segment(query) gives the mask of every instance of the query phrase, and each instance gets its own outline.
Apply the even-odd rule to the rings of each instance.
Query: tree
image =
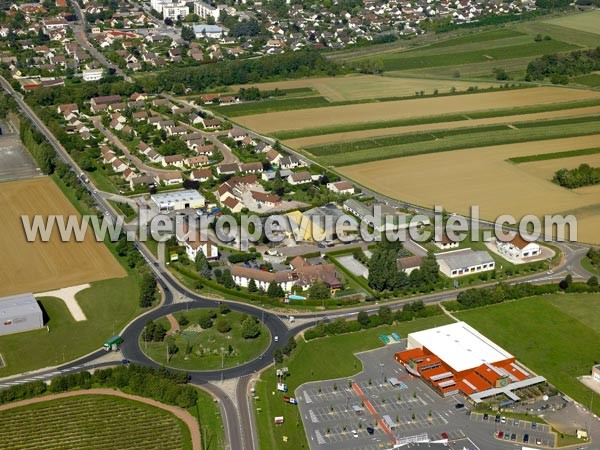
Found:
[[[212,327],[213,325],[213,321],[211,317],[209,312],[203,312],[200,316],[198,322],[198,323],[202,329],[208,329]]]
[[[142,339],[146,342],[158,342],[163,341],[166,335],[166,328],[161,324],[155,322],[151,320],[147,322],[143,332],[142,333]]]
[[[331,291],[322,281],[318,280],[317,282],[313,283],[310,287],[308,291],[308,295],[309,299],[314,300],[324,300],[330,298]]]
[[[235,287],[236,286],[230,271],[231,270],[228,269],[224,270],[221,276],[221,280],[220,283],[225,287],[229,289],[231,289]]]
[[[279,284],[275,282],[271,282],[267,290],[267,296],[271,298],[280,298],[284,296],[285,294],[282,288]]]
[[[274,359],[275,363],[280,364],[283,362],[284,358],[283,354],[281,349],[277,348],[274,352]]]
[[[171,335],[166,338],[165,342],[167,346],[167,353],[168,355],[167,362],[169,362],[172,356],[176,354],[179,350],[179,349],[176,343],[174,336]]]
[[[140,290],[140,298],[139,303],[141,307],[145,308],[151,306],[154,301],[156,297],[156,292],[157,282],[154,276],[150,272],[146,272],[143,276],[141,281]]]
[[[368,313],[364,311],[360,311],[358,314],[357,319],[358,323],[364,328],[366,328],[369,324],[370,323],[370,319]]]
[[[182,39],[188,42],[189,42],[195,39],[195,34],[192,28],[188,26],[183,26],[181,31],[181,35]]]
[[[599,285],[598,278],[595,276],[591,276],[587,281],[587,285],[591,287],[596,287]]]
[[[195,263],[196,269],[202,278],[210,279],[212,271],[210,265],[203,252],[199,250],[196,256]]]
[[[296,348],[297,344],[294,337],[293,336],[288,339],[288,340],[285,346],[283,347],[282,352],[287,356],[289,356],[295,348]]]
[[[189,323],[189,319],[185,316],[183,315],[179,318],[178,322],[181,327],[187,326]]]
[[[248,291],[249,293],[253,293],[257,292],[258,288],[257,287],[254,279],[251,279],[248,285]]]
[[[216,323],[216,327],[219,332],[222,333],[226,333],[230,331],[231,330],[231,326],[228,321],[224,318],[220,317],[222,318],[217,319]]]
[[[385,323],[389,325],[393,323],[393,315],[391,309],[387,306],[380,306],[378,314],[381,319],[383,323]]]
[[[241,334],[244,339],[253,339],[259,336],[261,332],[260,326],[257,321],[254,317],[248,317],[243,321],[241,328]]]
[[[219,312],[220,314],[225,315],[232,311],[230,310],[228,305],[223,303],[219,305]]]

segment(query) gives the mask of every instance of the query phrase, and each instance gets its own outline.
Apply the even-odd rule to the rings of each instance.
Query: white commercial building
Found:
[[[151,0],[151,7],[155,10],[163,15],[163,18],[167,18],[176,19],[179,17],[186,17],[189,13],[189,8],[185,2],[175,2],[171,0]]]
[[[160,211],[165,212],[190,208],[201,208],[205,206],[205,197],[195,190],[186,190],[181,191],[152,194],[151,199],[157,206]]]
[[[481,272],[494,270],[495,266],[495,261],[486,251],[474,251],[470,248],[435,254],[441,272],[448,277],[452,278]]]
[[[0,298],[0,335],[4,335],[38,329],[43,327],[43,313],[33,294],[29,293]]]
[[[219,20],[220,9],[202,1],[195,1],[194,4],[194,13],[198,15],[201,18],[205,20],[209,17],[213,17],[215,20]]]
[[[498,252],[509,257],[514,258],[521,259],[540,255],[541,249],[537,243],[527,241],[518,234],[511,240],[505,242],[500,240],[496,240],[496,244]]]
[[[426,349],[441,360],[456,373],[472,370],[484,364],[493,364],[509,360],[515,357],[480,333],[465,322],[459,322],[408,334],[407,341],[407,349]]]
[[[96,81],[101,79],[103,75],[103,69],[91,69],[87,70],[83,70],[83,80],[86,81]]]

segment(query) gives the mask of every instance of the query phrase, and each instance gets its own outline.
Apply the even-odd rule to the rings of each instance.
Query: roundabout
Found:
[[[195,308],[174,313],[168,317],[164,316],[148,324],[140,336],[139,344],[145,355],[157,363],[172,368],[191,371],[217,370],[241,365],[260,357],[267,349],[272,338],[268,329],[254,317],[237,311],[232,311],[224,304],[219,309],[207,308]]]

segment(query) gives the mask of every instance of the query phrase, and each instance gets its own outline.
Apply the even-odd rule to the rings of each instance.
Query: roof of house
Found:
[[[397,264],[398,270],[403,270],[415,268],[421,266],[424,257],[418,256],[408,256],[410,257],[397,258]]]
[[[275,204],[280,202],[281,201],[281,197],[275,194],[271,194],[262,192],[255,191],[251,191],[251,194],[254,199],[260,202],[271,203]]]
[[[270,272],[238,265],[233,265],[231,269],[232,276],[237,276],[258,281],[269,283],[273,282],[278,283],[282,283],[295,280],[293,272],[291,271]]]

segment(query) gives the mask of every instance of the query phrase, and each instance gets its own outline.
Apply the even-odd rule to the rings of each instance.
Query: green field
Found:
[[[401,126],[407,126],[434,123],[461,121],[467,118],[472,119],[480,119],[554,111],[569,110],[593,106],[600,105],[600,99],[592,99],[583,101],[567,102],[545,105],[536,105],[506,109],[498,109],[486,111],[476,111],[465,114],[437,115],[408,119],[374,122],[362,122],[351,124],[347,124],[317,128],[309,128],[296,130],[280,131],[270,134],[274,137],[281,140],[286,140],[314,136],[364,130],[379,129],[383,129]]]
[[[445,48],[464,45],[464,44],[468,44],[493,41],[516,37],[525,36],[525,34],[511,29],[500,29],[496,30],[482,32],[476,31],[470,34],[463,36],[445,40],[421,47],[427,49],[432,49]]]
[[[101,347],[105,340],[117,332],[140,312],[137,302],[139,291],[136,277],[131,274],[127,278],[112,279],[91,283],[91,288],[82,291],[75,296],[87,318],[87,321],[75,322],[63,301],[55,298],[41,298],[40,302],[49,320],[46,324],[50,330],[43,329],[9,335],[0,337],[0,351],[7,366],[0,368],[0,377],[64,363]]]
[[[565,28],[592,33],[600,35],[600,11],[597,10],[588,12],[566,16],[545,21],[547,23],[557,25]]]
[[[295,98],[269,99],[251,102],[230,105],[216,106],[212,107],[208,104],[207,108],[222,116],[229,117],[234,117],[272,112],[298,109],[317,108],[330,105],[330,102],[325,98],[321,96],[311,96],[313,97]]]
[[[141,342],[141,346],[147,355],[155,361],[173,367],[188,370],[213,370],[221,368],[222,360],[221,347],[223,351],[223,363],[225,368],[233,367],[251,360],[257,357],[266,350],[271,340],[271,336],[267,328],[261,325],[261,334],[255,339],[244,339],[241,334],[241,320],[244,315],[237,312],[230,312],[226,314],[217,313],[217,317],[213,321],[223,318],[231,325],[231,331],[224,333],[219,332],[214,324],[211,328],[201,330],[197,324],[200,316],[208,310],[200,308],[173,314],[175,318],[179,319],[184,315],[190,323],[182,328],[182,333],[173,335],[179,351],[171,357],[170,362],[166,360],[167,346],[166,342]],[[164,318],[160,321],[169,329],[168,320]],[[231,355],[229,351],[229,345],[232,349]],[[193,330],[188,328],[194,326]]]
[[[345,151],[333,153],[318,149],[306,149],[311,153],[317,156],[322,164],[333,166],[343,166],[378,160],[463,149],[516,143],[540,140],[554,139],[595,134],[600,132],[600,123],[596,121],[563,125],[526,127],[522,129],[510,129],[498,131],[490,131],[484,134],[472,133],[452,134],[441,139],[387,146],[383,147],[354,150],[350,147]]]
[[[588,149],[585,149],[569,151],[551,153],[532,155],[528,156],[520,157],[509,158],[509,161],[517,164],[538,161],[567,158],[581,156],[596,154],[600,153],[600,148],[592,148]]]
[[[491,48],[489,44],[479,50],[451,53],[444,51],[437,54],[415,55],[417,51],[382,55],[385,71],[410,70],[436,67],[453,66],[460,66],[461,64],[484,63],[492,60],[497,61],[508,60],[517,58],[532,57],[545,54],[574,50],[577,46],[560,41],[550,40],[551,41],[534,42]],[[497,64],[502,68],[502,61]]]
[[[428,132],[403,134],[401,135],[381,137],[342,143],[331,144],[323,146],[307,147],[306,150],[317,156],[324,156],[341,153],[345,153],[370,149],[374,149],[398,145],[429,141],[436,141],[455,136],[464,136],[481,133],[489,133],[499,131],[504,131],[511,135],[511,130],[515,131],[513,127],[520,129],[526,129],[557,126],[564,125],[583,124],[597,121],[598,117],[591,117],[578,117],[562,119],[521,122],[515,122],[508,125],[491,125],[468,128],[461,128],[449,130],[437,130]]]
[[[571,80],[576,83],[591,87],[600,87],[600,74],[587,74],[589,75],[584,75],[576,77],[575,77]]]
[[[84,395],[75,397],[54,400],[34,404],[5,411],[0,414],[0,447],[6,450],[31,449],[42,450],[46,449],[79,448],[104,450],[110,448],[138,448],[167,450],[192,449],[191,438],[188,428],[183,422],[167,411],[128,399],[101,395]]]
[[[290,359],[283,363],[288,367],[289,375],[286,380],[290,392],[294,392],[301,384],[311,381],[345,377],[360,372],[362,368],[359,360],[352,355],[356,353],[381,347],[382,343],[378,336],[395,332],[404,337],[411,332],[448,324],[452,321],[446,316],[437,316],[394,325],[380,327],[360,332],[312,340],[307,343],[301,340]],[[283,402],[281,393],[271,394],[275,391],[277,380],[274,369],[270,368],[264,372],[255,387],[257,398],[254,405],[261,410],[256,415],[258,427],[260,450],[278,450],[284,448],[290,450],[309,449],[302,422],[298,416],[298,408]],[[272,418],[276,416],[284,416],[285,420],[284,424],[274,427]],[[282,444],[283,435],[288,437],[287,445]]]
[[[591,261],[588,257],[586,257],[582,259],[581,263],[584,269],[591,273],[595,275],[600,276],[600,267],[594,266]]]
[[[597,350],[600,346],[600,294],[557,294],[518,300],[458,313],[457,317],[467,322],[479,331],[514,355],[528,367],[543,376],[560,390],[585,405],[589,405],[594,395],[594,412],[600,415],[600,395],[594,393],[578,381],[576,377],[589,374],[593,365],[598,363]]]

